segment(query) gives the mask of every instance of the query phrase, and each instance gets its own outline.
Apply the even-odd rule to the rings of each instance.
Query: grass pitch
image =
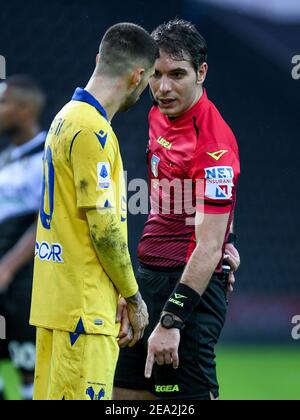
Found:
[[[259,346],[239,347],[234,347],[220,346],[217,350],[218,375],[220,386],[220,400],[300,400],[300,342],[298,346],[290,347],[263,347]]]

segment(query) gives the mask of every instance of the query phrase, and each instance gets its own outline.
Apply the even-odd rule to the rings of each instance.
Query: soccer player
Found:
[[[222,270],[224,250],[232,268],[237,270],[239,263],[239,255],[232,244],[226,245],[233,238],[230,234],[236,199],[236,188],[240,169],[238,147],[233,133],[207,95],[203,86],[207,73],[207,46],[204,39],[190,22],[175,20],[158,27],[152,34],[160,49],[160,56],[155,65],[155,74],[150,80],[150,86],[156,103],[149,114],[150,140],[147,155],[150,181],[152,208],[139,245],[138,253],[140,264],[137,279],[149,310],[150,322],[143,340],[133,349],[126,349],[121,352],[115,383],[115,399],[149,399],[157,397],[163,399],[187,399],[208,400],[218,398],[219,390],[216,373],[215,348],[225,321],[227,306],[228,275]],[[178,203],[191,194],[191,200],[186,199],[183,212],[178,211]],[[191,216],[193,208],[196,222],[192,225]],[[165,182],[173,185],[169,189],[162,187]]]
[[[40,204],[42,185],[42,155],[47,132],[41,132],[39,121],[45,102],[44,94],[34,81],[25,76],[13,76],[0,84],[0,134],[5,136],[9,140],[9,144],[0,154],[0,314],[5,316],[7,324],[7,340],[0,340],[0,378],[4,384],[4,398],[15,398],[32,399],[35,359],[35,329],[28,325],[30,306],[37,215]],[[15,376],[9,364],[4,360],[9,357],[21,373],[22,383],[20,390],[16,389],[17,384],[14,380]]]
[[[120,23],[110,28],[105,34],[100,46],[95,70],[85,89],[77,88],[72,99],[56,116],[51,126],[45,145],[42,201],[38,226],[31,314],[31,323],[37,327],[37,356],[34,399],[98,400],[111,398],[113,379],[119,351],[117,339],[121,326],[115,322],[119,295],[126,299],[128,315],[133,331],[132,346],[141,338],[148,321],[147,307],[141,297],[133,271],[127,244],[126,197],[123,167],[118,142],[110,123],[117,112],[127,110],[136,103],[154,71],[154,64],[159,52],[156,43],[144,29],[131,23]]]

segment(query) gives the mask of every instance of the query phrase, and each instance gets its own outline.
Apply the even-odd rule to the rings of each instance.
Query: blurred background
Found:
[[[130,21],[140,24],[150,31],[164,21],[177,17],[191,20],[207,40],[209,49],[209,73],[206,86],[209,97],[219,109],[236,134],[240,148],[242,171],[239,187],[235,229],[238,235],[238,245],[243,264],[238,272],[235,292],[230,298],[230,308],[227,322],[218,351],[219,375],[222,399],[300,399],[300,341],[292,338],[292,318],[300,313],[300,293],[299,268],[300,260],[299,221],[300,195],[298,183],[300,119],[299,115],[300,79],[292,78],[292,58],[300,54],[300,2],[291,0],[175,0],[170,3],[159,0],[145,1],[132,0],[122,3],[118,1],[101,2],[96,0],[39,2],[30,0],[22,4],[13,0],[1,4],[0,27],[0,54],[6,58],[6,75],[28,74],[40,83],[47,95],[47,105],[42,127],[47,131],[53,117],[70,98],[78,85],[84,87],[94,68],[95,58],[101,38],[108,26],[121,21]],[[151,104],[149,95],[146,91],[138,105],[126,114],[116,116],[113,125],[119,138],[128,179],[146,178],[145,152],[148,139],[147,126],[147,114]],[[136,267],[136,250],[146,216],[129,216],[129,233],[131,254]],[[1,137],[0,148],[5,146],[7,139]]]

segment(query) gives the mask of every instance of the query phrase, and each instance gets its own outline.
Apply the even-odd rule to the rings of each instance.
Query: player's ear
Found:
[[[203,84],[206,78],[208,70],[208,64],[205,62],[199,66],[199,68],[197,74],[197,84]]]
[[[100,59],[100,54],[98,53],[96,57],[96,67],[99,63]]]
[[[130,80],[130,84],[135,87],[137,87],[141,82],[145,73],[145,69],[143,68],[137,68],[132,72]]]

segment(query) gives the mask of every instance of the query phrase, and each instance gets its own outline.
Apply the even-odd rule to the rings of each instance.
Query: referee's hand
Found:
[[[223,258],[227,261],[230,266],[232,271],[235,272],[239,269],[241,262],[240,256],[238,251],[233,244],[226,244],[225,249],[224,256]]]
[[[234,272],[235,272],[239,269],[241,261],[240,256],[238,251],[233,244],[226,244],[225,251],[223,259],[228,263],[231,268],[231,270],[229,274],[228,283],[228,291],[233,293],[235,281],[235,277]]]
[[[152,372],[154,363],[156,363],[161,366],[166,364],[169,365],[173,365],[174,370],[179,367],[179,359],[178,350],[180,342],[180,331],[174,328],[170,329],[166,329],[159,324],[153,332],[148,341],[148,353],[145,370],[145,376],[148,380],[152,376]]]

